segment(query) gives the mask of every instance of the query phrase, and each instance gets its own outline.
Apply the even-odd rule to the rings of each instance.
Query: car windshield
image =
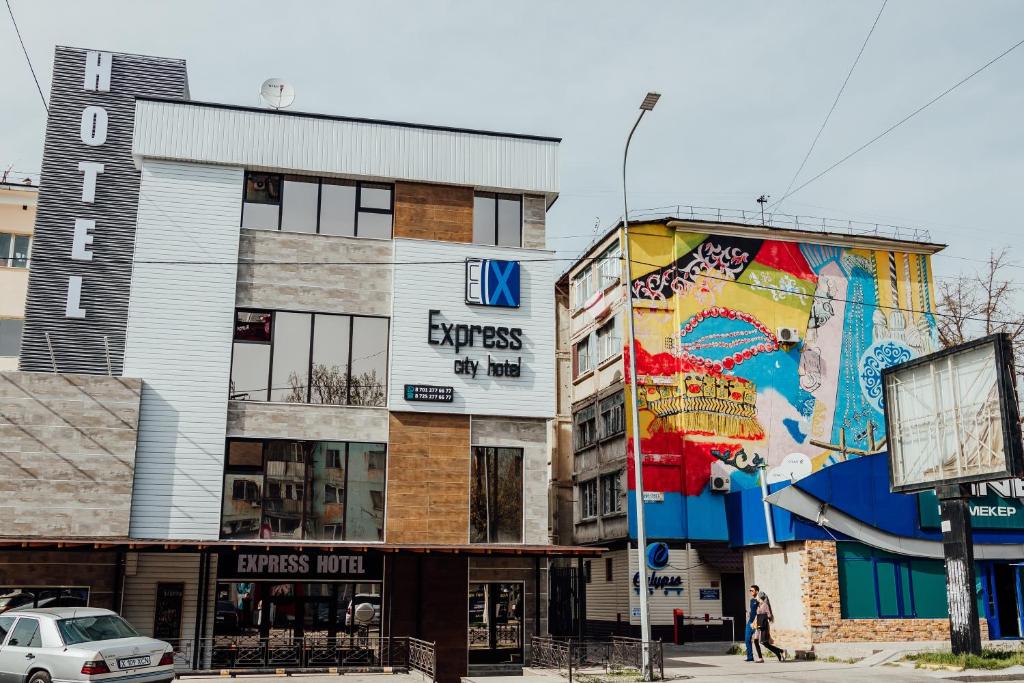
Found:
[[[137,632],[123,619],[114,615],[101,615],[57,620],[57,625],[65,645],[73,645],[81,643],[139,636]]]

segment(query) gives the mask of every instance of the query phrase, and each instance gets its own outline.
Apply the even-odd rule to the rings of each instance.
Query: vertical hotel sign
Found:
[[[142,95],[180,99],[187,98],[187,78],[184,61],[58,46],[55,52],[41,179],[20,360],[21,370],[118,375],[122,372],[140,179],[132,157],[135,98]]]
[[[80,138],[82,143],[90,147],[101,147],[106,143],[109,118],[105,107],[89,104],[82,109],[80,128]],[[86,55],[83,86],[85,91],[110,92],[112,55],[108,53],[89,51]],[[70,258],[79,261],[92,261],[93,255],[91,248],[94,239],[93,232],[97,226],[94,218],[75,218]],[[83,174],[81,200],[82,204],[95,204],[97,177],[104,172],[104,164],[92,161],[79,161],[77,168]],[[83,281],[83,275],[68,275],[65,317],[85,319],[88,312],[81,305]]]

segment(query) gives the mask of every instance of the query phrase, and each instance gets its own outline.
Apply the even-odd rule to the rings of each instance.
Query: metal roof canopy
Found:
[[[598,557],[606,551],[601,547],[539,545],[455,544],[339,543],[318,541],[302,542],[261,539],[238,539],[216,540],[179,539],[75,538],[32,538],[0,537],[0,549],[51,549],[80,551],[103,550],[118,550],[139,551],[160,550],[180,552],[196,552],[206,550],[232,550],[243,549],[262,550],[315,549],[331,551],[379,552],[389,554],[447,554],[485,556]]]

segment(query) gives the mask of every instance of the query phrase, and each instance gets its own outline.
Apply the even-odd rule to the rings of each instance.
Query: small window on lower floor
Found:
[[[19,319],[2,319],[0,322],[0,357],[15,357],[19,355],[20,344],[23,328],[23,320]]]
[[[610,582],[614,580],[614,557],[605,557],[605,581]]]
[[[581,519],[590,519],[597,516],[598,504],[598,492],[597,479],[592,479],[579,484],[580,500],[580,513]]]

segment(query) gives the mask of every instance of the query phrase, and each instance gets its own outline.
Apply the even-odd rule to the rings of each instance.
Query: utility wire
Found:
[[[1010,47],[923,105],[889,127],[882,132],[796,188],[788,192],[773,205],[777,205],[793,194],[798,192],[834,169],[931,106],[962,85],[1024,44],[1023,39]]]
[[[10,17],[20,44],[27,63],[36,86],[44,109],[48,113],[48,107],[45,96],[44,96],[38,79],[23,40],[11,7],[10,0],[5,0]]]
[[[783,198],[787,197],[793,185],[804,168],[820,137],[835,110],[842,95],[873,33],[886,6],[888,0],[883,0],[880,8],[842,84],[826,116],[820,126],[798,168],[786,189]],[[775,203],[775,205],[781,204],[782,199]]]

